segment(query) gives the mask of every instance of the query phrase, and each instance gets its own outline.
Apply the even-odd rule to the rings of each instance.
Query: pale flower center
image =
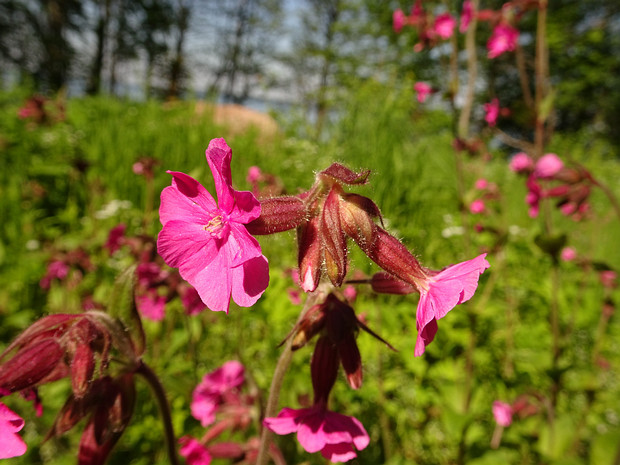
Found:
[[[211,218],[207,224],[203,226],[203,230],[207,231],[214,237],[218,238],[222,238],[225,233],[225,228],[227,221],[223,218],[221,214]]]

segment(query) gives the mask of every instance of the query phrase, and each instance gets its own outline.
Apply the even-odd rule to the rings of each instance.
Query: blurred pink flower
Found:
[[[136,295],[136,306],[139,312],[142,316],[154,321],[161,321],[165,315],[165,306],[166,300],[165,296],[159,295],[156,288],[152,288],[139,295]]]
[[[369,443],[369,436],[361,423],[356,418],[329,411],[323,403],[318,403],[309,408],[296,409],[284,408],[277,417],[265,418],[264,425],[269,429],[279,435],[297,433],[297,438],[302,447],[309,453],[319,452],[328,460],[332,462],[345,462],[351,460],[357,456],[354,448],[362,451]]]
[[[187,286],[180,290],[180,297],[185,310],[186,315],[195,315],[203,311],[207,307],[202,301],[198,293],[195,288],[191,286]]]
[[[427,345],[433,340],[437,331],[437,320],[442,318],[453,308],[457,305],[467,301],[472,297],[478,285],[479,277],[490,265],[485,258],[487,254],[482,254],[474,259],[451,266],[436,274],[427,278],[426,282],[421,284],[423,287],[420,291],[420,299],[418,303],[416,316],[418,333],[414,355],[419,356],[423,354]]]
[[[611,289],[615,288],[617,283],[617,273],[612,270],[604,270],[599,273],[600,280],[604,287]]]
[[[422,103],[425,102],[428,97],[432,92],[432,87],[428,84],[424,82],[416,82],[414,85],[414,90],[415,90],[417,94],[417,98],[418,102]]]
[[[488,188],[489,187],[489,183],[486,179],[482,178],[480,178],[475,181],[475,186],[474,184],[475,189],[480,190],[484,190]]]
[[[122,244],[124,235],[126,230],[126,224],[122,223],[116,226],[109,231],[108,238],[106,242],[103,247],[107,249],[111,255],[115,253],[119,248]]]
[[[495,126],[498,117],[500,112],[499,102],[498,98],[493,98],[491,102],[484,104],[485,117],[485,121],[491,126]]]
[[[181,447],[179,451],[180,455],[185,458],[187,465],[210,465],[212,458],[207,449],[197,440],[189,436],[183,436],[178,440]]]
[[[438,36],[443,39],[449,39],[453,34],[457,23],[450,13],[446,12],[436,17],[433,27],[433,32]]]
[[[576,250],[572,247],[565,247],[561,250],[560,257],[562,261],[569,262],[575,260],[577,256],[577,254]]]
[[[197,181],[184,173],[168,171],[173,177],[172,185],[163,190],[161,196],[160,217],[163,227],[158,237],[158,252],[169,266],[177,268],[183,278],[195,287],[204,303],[212,310],[228,312],[231,298],[240,306],[250,307],[261,297],[269,282],[267,259],[262,254],[258,241],[248,233],[245,225],[260,216],[260,204],[251,192],[236,191],[232,188],[231,171],[230,167],[232,152],[223,139],[213,139],[205,153],[214,178],[218,205],[207,190]]]
[[[505,23],[499,23],[494,29],[487,43],[488,54],[488,58],[493,59],[505,52],[515,50],[519,36],[519,30]]]
[[[202,380],[193,391],[191,406],[192,415],[201,422],[202,426],[207,426],[211,424],[215,421],[215,414],[218,406],[222,403],[224,394],[241,386],[244,381],[244,367],[239,361],[228,361],[219,368],[205,375]]]
[[[494,401],[492,409],[495,420],[497,424],[503,427],[511,426],[512,421],[512,417],[513,411],[511,405],[500,401]]]
[[[484,212],[486,207],[484,201],[481,199],[476,199],[471,203],[469,208],[471,213],[474,214],[480,214]]]
[[[527,171],[531,171],[534,167],[534,161],[530,156],[523,152],[519,152],[513,156],[510,162],[509,167],[512,171],[518,173]]]
[[[27,447],[25,443],[17,433],[24,427],[24,420],[11,410],[4,404],[0,402],[0,459],[3,459],[15,457],[23,455],[26,451]]]
[[[395,33],[400,33],[407,20],[407,18],[402,9],[398,9],[393,12],[393,29]]]
[[[46,273],[44,277],[40,280],[39,284],[41,288],[46,290],[49,289],[52,281],[54,279],[62,280],[66,278],[70,269],[68,264],[61,260],[54,260],[48,264]]]
[[[459,31],[462,33],[466,32],[473,17],[474,11],[473,13],[473,8],[472,4],[470,0],[465,0],[463,3],[460,21]]]
[[[255,166],[251,166],[248,170],[248,173],[246,177],[246,181],[251,184],[255,184],[256,183],[261,179],[262,173],[259,167]]]
[[[548,153],[541,157],[536,163],[534,169],[534,176],[541,179],[547,179],[551,178],[557,174],[564,166],[564,164],[560,158],[556,154],[552,153]]]

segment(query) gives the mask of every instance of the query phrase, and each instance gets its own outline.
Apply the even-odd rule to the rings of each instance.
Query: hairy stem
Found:
[[[169,461],[171,465],[178,465],[179,463],[176,451],[176,441],[173,428],[170,405],[167,399],[165,391],[159,379],[149,366],[141,360],[135,372],[139,374],[144,378],[151,388],[157,401],[160,411],[164,428],[164,433]]]
[[[270,387],[269,393],[265,410],[264,417],[274,417],[277,413],[279,398],[283,380],[292,359],[292,348],[293,338],[289,337],[286,342],[276,365]],[[269,457],[269,446],[273,433],[267,428],[263,427],[261,434],[259,450],[256,465],[267,465]],[[314,305],[320,298],[324,297],[325,293],[320,287],[308,296],[303,308],[297,320],[296,324],[299,322],[308,309]]]

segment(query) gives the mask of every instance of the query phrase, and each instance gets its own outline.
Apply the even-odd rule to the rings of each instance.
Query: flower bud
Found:
[[[311,374],[314,391],[314,404],[323,401],[326,403],[330,392],[336,380],[338,371],[339,361],[338,352],[333,342],[327,336],[322,336],[317,340],[311,362]]]
[[[340,218],[340,203],[339,188],[334,187],[330,191],[324,203],[320,224],[320,232],[322,241],[324,262],[327,274],[334,286],[339,287],[341,286],[347,271],[347,252],[346,237],[341,227]]]
[[[338,352],[348,383],[352,389],[359,389],[362,384],[363,377],[361,357],[356,341],[355,334],[354,332],[349,332],[344,337],[337,345]]]
[[[53,373],[57,366],[62,363],[63,351],[59,343],[49,337],[35,342],[22,348],[10,359],[0,367],[0,388],[13,392],[34,387],[40,382]]]
[[[260,201],[261,205],[261,213],[259,217],[246,225],[248,232],[253,235],[260,235],[273,234],[293,229],[299,226],[306,220],[308,215],[306,207],[304,203],[299,197],[291,196],[283,196],[264,199]]]
[[[374,242],[376,233],[376,226],[374,222],[374,218],[382,218],[379,209],[369,198],[356,194],[344,194],[344,201],[341,206],[340,211],[340,219],[344,232],[363,248],[372,246]]]
[[[316,217],[298,228],[298,237],[299,249],[298,256],[300,280],[300,284],[303,290],[307,292],[311,292],[315,290],[319,283],[321,272],[322,249],[319,239],[319,227],[320,217]]]
[[[71,381],[74,394],[76,398],[80,398],[84,396],[88,389],[94,372],[95,364],[95,360],[93,352],[89,344],[78,344],[75,349],[75,353],[71,362]]]
[[[294,330],[295,332],[293,338],[291,349],[296,350],[304,346],[317,334],[322,331],[325,325],[326,316],[323,305],[314,305],[306,312]]]

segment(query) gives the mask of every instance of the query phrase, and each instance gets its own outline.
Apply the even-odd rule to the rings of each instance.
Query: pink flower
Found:
[[[47,269],[46,275],[40,280],[39,284],[41,288],[46,290],[49,289],[52,281],[54,279],[62,280],[66,278],[69,272],[70,268],[68,264],[61,260],[54,260],[48,264]]]
[[[417,98],[418,102],[422,103],[426,101],[427,97],[432,93],[432,87],[428,84],[424,82],[416,82],[414,85],[414,90],[415,90],[417,94]]]
[[[460,19],[459,31],[464,34],[468,28],[470,23],[473,18],[473,9],[472,4],[470,0],[465,0],[463,3],[462,11]]]
[[[505,52],[515,50],[519,35],[519,31],[515,28],[505,23],[499,23],[494,29],[487,43],[488,54],[488,58],[493,59]]]
[[[444,13],[436,17],[433,27],[434,33],[443,39],[449,39],[453,35],[456,24],[456,20],[448,13]]]
[[[564,166],[564,164],[560,158],[556,154],[552,153],[548,153],[541,157],[536,163],[534,170],[534,176],[541,179],[547,179],[551,178],[557,174]]]
[[[197,440],[189,436],[183,436],[178,440],[181,447],[179,451],[180,455],[185,458],[188,465],[210,465],[212,458],[207,449]]]
[[[492,409],[495,420],[497,424],[503,427],[511,426],[512,421],[512,417],[513,411],[511,405],[500,401],[494,401]]]
[[[561,251],[560,257],[562,261],[569,262],[574,260],[577,256],[576,250],[572,247],[564,247]]]
[[[604,287],[611,289],[615,288],[616,286],[617,274],[615,271],[611,270],[605,270],[600,272],[599,276],[600,280]]]
[[[332,462],[345,462],[357,457],[354,447],[359,450],[364,449],[369,443],[369,437],[361,422],[355,418],[326,410],[324,403],[318,403],[309,408],[296,409],[284,408],[277,417],[265,418],[264,425],[273,432],[281,435],[293,433],[297,433],[297,438],[302,447],[309,453],[320,452],[327,459]]]
[[[109,231],[108,238],[106,242],[103,247],[107,249],[111,255],[115,253],[119,248],[122,244],[124,235],[126,230],[126,226],[123,222],[113,228]]]
[[[489,183],[486,179],[482,178],[480,178],[476,180],[474,187],[478,190],[485,190],[489,187]]]
[[[191,407],[192,415],[205,427],[211,424],[215,421],[215,414],[218,406],[222,403],[224,394],[239,387],[244,381],[244,367],[239,361],[228,361],[219,368],[205,375],[202,381],[198,384],[193,393]]]
[[[259,167],[255,166],[251,166],[248,170],[247,176],[246,177],[246,181],[251,184],[255,184],[256,183],[261,179],[262,175],[262,173]]]
[[[206,307],[200,298],[196,289],[190,286],[187,286],[180,291],[180,297],[185,310],[186,315],[195,315],[203,311]]]
[[[24,420],[4,404],[0,402],[0,459],[15,457],[25,454],[27,447],[25,443],[17,433],[24,427]]]
[[[400,33],[407,20],[407,18],[403,11],[400,9],[398,9],[393,12],[393,29],[395,33]]]
[[[483,200],[481,199],[476,199],[471,203],[469,208],[471,213],[474,214],[480,214],[484,212],[485,210],[485,204]]]
[[[223,139],[213,139],[205,154],[213,175],[218,200],[217,204],[209,192],[197,181],[184,173],[167,171],[173,176],[172,185],[163,190],[161,196],[160,217],[163,227],[158,237],[158,252],[169,266],[178,268],[182,277],[195,287],[204,303],[212,310],[228,312],[231,298],[240,306],[252,306],[260,297],[266,288],[269,280],[267,259],[262,255],[258,241],[248,233],[245,225],[260,216],[260,204],[250,192],[235,191],[232,187],[230,164],[233,153]]]
[[[146,290],[142,295],[136,295],[136,306],[140,314],[145,317],[154,321],[160,321],[164,318],[165,312],[165,306],[166,300],[165,296],[159,295],[156,288]]]
[[[479,277],[490,265],[485,258],[487,254],[483,254],[471,260],[451,266],[433,276],[429,276],[422,285],[416,316],[418,333],[414,355],[419,356],[423,354],[427,345],[433,340],[437,331],[437,320],[441,319],[453,308],[457,305],[467,301],[472,297],[478,285]]]
[[[500,112],[499,99],[495,98],[489,103],[484,104],[485,117],[485,121],[491,126],[495,126],[498,117]]]
[[[512,171],[518,173],[527,171],[531,171],[534,167],[534,161],[530,156],[523,152],[519,152],[513,156],[510,162],[509,167]]]

